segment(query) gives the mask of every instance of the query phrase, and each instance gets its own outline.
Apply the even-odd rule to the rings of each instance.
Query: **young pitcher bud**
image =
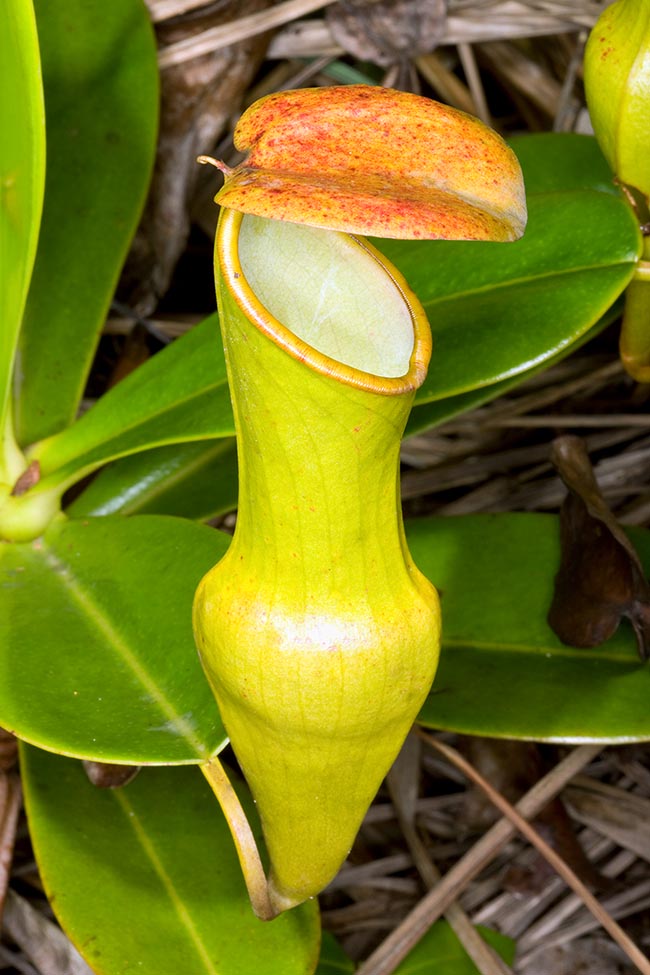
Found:
[[[587,101],[595,134],[606,158],[619,180],[650,197],[650,0],[618,0],[604,10],[591,32],[585,52],[584,79]]]

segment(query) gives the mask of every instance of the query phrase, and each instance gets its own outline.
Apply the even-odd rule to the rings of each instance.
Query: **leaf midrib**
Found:
[[[205,742],[198,738],[183,716],[179,714],[162,690],[142,666],[131,650],[128,643],[82,585],[70,566],[61,559],[52,547],[43,541],[41,551],[46,565],[52,569],[52,577],[58,579],[74,602],[82,609],[88,618],[96,623],[98,629],[127,666],[146,692],[159,707],[162,716],[174,724],[180,736],[192,749],[199,758],[208,758],[212,751]]]
[[[551,654],[554,658],[558,657],[586,661],[590,660],[611,662],[629,667],[630,664],[637,664],[640,668],[642,664],[633,657],[623,657],[613,651],[598,649],[597,654],[589,654],[589,648],[558,647],[548,645],[538,646],[514,642],[499,643],[469,638],[464,639],[443,637],[443,650],[447,647],[456,649],[481,650],[503,653],[523,653],[538,656]]]
[[[528,284],[542,282],[551,278],[558,278],[585,272],[599,272],[610,269],[623,268],[627,265],[635,266],[638,260],[619,260],[621,261],[575,266],[558,271],[549,271],[541,274],[524,277],[510,278],[496,284],[489,282],[477,288],[454,292],[444,296],[422,301],[425,309],[461,299],[490,292],[491,293],[510,288]]]
[[[129,802],[127,792],[123,790],[115,790],[113,794],[135,836],[169,898],[181,924],[189,935],[189,939],[195,948],[197,953],[204,965],[207,975],[221,975],[220,970],[214,967],[207,948],[172,878],[166,870],[133,805]]]

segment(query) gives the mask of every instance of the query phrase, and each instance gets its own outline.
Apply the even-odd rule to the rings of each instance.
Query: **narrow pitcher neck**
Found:
[[[245,292],[242,300],[242,271],[222,259],[216,263],[225,268],[217,280],[221,323],[238,438],[240,487],[237,527],[230,557],[250,560],[257,571],[272,575],[281,563],[283,574],[296,572],[294,592],[323,584],[333,588],[349,587],[353,578],[362,581],[406,558],[399,497],[399,445],[428,351],[428,324],[419,317],[414,325],[415,334],[409,372],[403,377],[372,376],[308,348],[283,326],[274,334],[278,323]],[[222,222],[217,246],[225,247]]]

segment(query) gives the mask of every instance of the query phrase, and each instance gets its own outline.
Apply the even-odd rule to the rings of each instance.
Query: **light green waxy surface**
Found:
[[[273,221],[249,216],[242,224],[240,235],[240,260],[249,285],[260,301],[280,322],[315,349],[343,363],[380,376],[397,377],[407,374],[413,346],[412,322],[402,295],[380,265],[351,238],[344,234],[323,233],[311,227],[297,226],[279,251]],[[301,267],[301,287],[295,287],[295,267]],[[305,254],[309,254],[309,266],[305,266]],[[377,308],[381,308],[381,321],[378,320]]]

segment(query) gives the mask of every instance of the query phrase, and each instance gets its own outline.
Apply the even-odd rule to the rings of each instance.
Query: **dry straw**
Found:
[[[606,4],[606,0],[450,0],[442,44],[468,44],[499,39],[539,36],[578,31],[591,27]],[[171,44],[161,50],[159,60],[162,68],[185,62],[269,30],[280,30],[273,39],[269,51],[269,57],[315,56],[338,52],[325,20],[309,20],[309,50],[305,51],[305,34],[301,29],[300,18],[333,4],[333,0],[286,0],[267,9],[205,30],[193,36]],[[206,6],[205,0],[147,0],[153,21],[158,23]]]

